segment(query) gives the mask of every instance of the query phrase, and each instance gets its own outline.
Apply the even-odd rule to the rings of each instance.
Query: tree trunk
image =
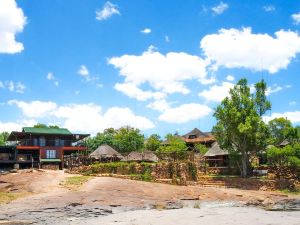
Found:
[[[244,151],[242,151],[242,167],[241,176],[243,177],[247,177],[248,173],[248,156],[246,152]]]

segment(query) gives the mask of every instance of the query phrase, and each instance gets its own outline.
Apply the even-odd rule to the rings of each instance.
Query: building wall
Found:
[[[63,150],[59,147],[41,147],[41,157],[42,159],[46,159],[47,157],[47,150],[56,150],[56,158],[62,159]]]

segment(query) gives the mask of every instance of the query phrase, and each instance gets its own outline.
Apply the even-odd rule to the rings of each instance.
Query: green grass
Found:
[[[66,178],[66,180],[60,185],[62,185],[68,188],[74,189],[78,188],[88,181],[89,180],[92,178],[89,176],[74,176]]]
[[[300,195],[300,189],[294,190],[286,189],[283,189],[279,190],[279,191],[285,194],[298,195]]]
[[[2,204],[10,202],[18,198],[23,197],[27,195],[28,194],[24,192],[20,192],[12,193],[0,191],[0,204]]]

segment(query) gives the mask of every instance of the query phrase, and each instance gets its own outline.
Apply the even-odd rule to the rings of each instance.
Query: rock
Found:
[[[175,201],[170,201],[166,203],[166,209],[178,209],[183,208],[183,204],[182,203],[178,201],[174,202]]]

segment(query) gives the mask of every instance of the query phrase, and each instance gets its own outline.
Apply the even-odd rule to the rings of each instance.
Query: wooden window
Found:
[[[51,159],[52,158],[56,158],[56,150],[46,150],[46,158]]]

